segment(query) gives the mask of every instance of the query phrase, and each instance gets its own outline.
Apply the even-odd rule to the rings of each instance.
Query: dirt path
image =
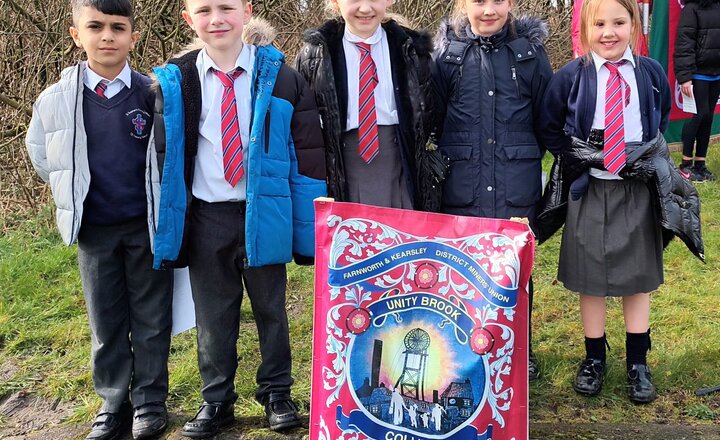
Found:
[[[20,392],[12,395],[0,403],[0,440],[37,440],[82,439],[89,429],[89,425],[69,425],[62,422],[72,414],[72,406],[58,402],[50,402],[40,397]],[[715,440],[720,439],[720,425],[685,426],[653,424],[640,425],[586,424],[566,424],[532,423],[530,439],[547,440],[567,440],[571,439],[584,440]],[[263,419],[259,417],[239,418],[234,426],[228,431],[216,436],[214,440],[309,440],[307,426],[308,420],[305,418],[303,427],[283,435],[274,433],[265,428]],[[187,414],[171,414],[171,427],[161,439],[177,440],[185,438],[180,435],[181,424],[191,415]],[[121,440],[131,440],[131,436],[127,435]]]

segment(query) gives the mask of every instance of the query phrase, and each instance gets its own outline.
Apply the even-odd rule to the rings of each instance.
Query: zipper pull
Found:
[[[516,81],[517,77],[516,76],[516,69],[514,65],[512,66],[511,67],[512,77],[513,81]]]

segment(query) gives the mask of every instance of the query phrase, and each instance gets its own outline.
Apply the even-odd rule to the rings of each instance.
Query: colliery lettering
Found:
[[[456,321],[459,319],[460,313],[455,306],[443,300],[437,298],[427,297],[422,297],[421,301],[421,305],[425,307],[437,310],[443,313],[450,318]]]
[[[343,274],[343,278],[346,279],[361,275],[372,272],[383,267],[385,263],[381,262],[378,262],[371,265],[363,267],[359,269],[349,271]]]

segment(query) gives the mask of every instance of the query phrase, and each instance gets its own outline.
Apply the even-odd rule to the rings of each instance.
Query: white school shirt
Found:
[[[630,100],[628,106],[623,109],[625,142],[642,142],[643,133],[635,71],[635,61],[631,49],[627,47],[621,59],[629,61],[619,67],[619,71],[630,88]],[[605,126],[605,94],[610,71],[605,65],[607,60],[591,52],[597,75],[597,87],[596,104],[592,128],[604,130]],[[614,180],[622,180],[622,178],[605,170],[590,168],[590,175],[599,179]]]
[[[221,106],[223,86],[219,78],[210,69],[221,70],[203,48],[199,53],[196,62],[201,86],[202,104],[199,127],[198,148],[195,163],[192,191],[194,197],[209,202],[243,201],[246,197],[246,181],[251,109],[251,85],[256,48],[245,43],[235,63],[235,67],[241,67],[245,71],[235,80],[234,85],[242,145],[243,164],[245,173],[234,188],[225,180],[221,136]]]
[[[346,131],[358,128],[359,100],[359,82],[360,50],[355,43],[362,42],[371,45],[371,54],[376,66],[378,81],[374,92],[377,120],[377,125],[398,125],[398,120],[392,78],[389,49],[386,33],[380,25],[374,34],[366,40],[353,35],[346,26],[343,38],[343,45],[346,61],[346,66],[348,82],[348,103],[346,125]]]
[[[103,80],[107,82],[107,88],[105,91],[105,96],[108,100],[121,92],[126,87],[131,89],[131,70],[128,63],[126,62],[124,67],[115,79],[111,80],[103,77],[95,72],[88,66],[84,69],[83,80],[84,85],[94,92],[96,87]]]

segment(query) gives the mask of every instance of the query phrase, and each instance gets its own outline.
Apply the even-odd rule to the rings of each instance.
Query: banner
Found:
[[[310,438],[321,440],[413,440],[450,439],[455,440],[524,439],[528,437],[528,366],[527,288],[534,256],[535,241],[527,225],[513,221],[463,217],[319,200],[315,200],[316,224],[315,294]]]
[[[693,115],[682,111],[682,96],[680,87],[675,78],[673,58],[678,25],[681,11],[684,6],[684,0],[669,0],[667,1],[656,1],[653,5],[653,14],[650,45],[650,56],[660,62],[667,73],[672,95],[672,106],[670,118],[671,122],[665,136],[668,142],[681,142],[682,128],[686,120]],[[720,105],[716,108],[712,131],[713,135],[720,133]]]

